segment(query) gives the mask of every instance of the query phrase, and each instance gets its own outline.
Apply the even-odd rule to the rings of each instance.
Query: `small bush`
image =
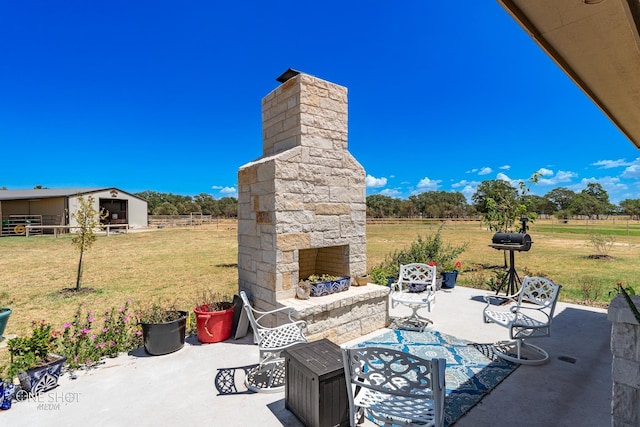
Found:
[[[389,277],[398,278],[399,270],[400,265],[414,263],[424,263],[435,262],[442,265],[452,262],[457,257],[466,250],[468,243],[466,243],[456,246],[443,242],[441,234],[442,226],[436,232],[424,237],[418,236],[416,240],[412,242],[409,248],[400,251],[396,251],[392,254],[386,257],[385,261],[371,269],[372,280],[379,285],[386,285]]]
[[[601,284],[596,281],[593,277],[582,277],[580,280],[580,288],[582,295],[582,300],[586,303],[591,303],[599,300],[601,296],[602,292],[602,288]]]
[[[494,277],[490,277],[485,283],[488,288],[492,291],[498,293],[502,284],[503,284],[506,279],[508,272],[506,271],[494,271]]]
[[[589,239],[590,243],[596,251],[595,255],[599,257],[608,257],[609,253],[615,242],[614,236],[602,234],[594,233],[589,233]]]

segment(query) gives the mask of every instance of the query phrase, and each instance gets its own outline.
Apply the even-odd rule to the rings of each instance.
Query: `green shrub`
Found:
[[[457,257],[466,250],[468,243],[464,243],[456,246],[449,243],[444,242],[441,235],[442,225],[435,232],[424,237],[418,236],[416,240],[412,242],[409,248],[395,252],[385,257],[385,261],[372,268],[370,273],[374,282],[380,285],[386,285],[389,277],[397,279],[399,272],[400,265],[414,263],[427,263],[434,262],[439,265],[449,264]]]

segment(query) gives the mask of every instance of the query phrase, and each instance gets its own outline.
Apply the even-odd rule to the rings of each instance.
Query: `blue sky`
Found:
[[[4,158],[0,164],[0,185],[11,189],[113,186],[132,193],[147,190],[185,195],[236,196],[237,168],[261,156],[261,99],[279,85],[274,79],[290,67],[349,88],[349,149],[367,172],[367,194],[382,194],[400,198],[431,190],[459,191],[470,198],[479,182],[491,179],[520,180],[540,171],[543,177],[531,192],[542,195],[559,186],[579,192],[590,182],[599,182],[608,192],[612,202],[640,198],[640,153],[539,48],[495,1],[437,2],[418,0],[393,3],[386,1],[302,1],[284,4],[256,0],[171,2],[162,0],[126,2],[2,0],[0,4],[0,142]]]

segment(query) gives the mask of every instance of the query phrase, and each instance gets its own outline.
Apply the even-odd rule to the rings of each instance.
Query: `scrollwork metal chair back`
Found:
[[[426,426],[442,426],[444,422],[445,372],[446,361],[442,359],[428,360],[393,349],[377,347],[343,348],[343,359],[349,399],[350,425],[356,426],[356,416],[361,417],[366,413],[384,423],[408,426],[418,424]]]
[[[413,263],[411,264],[401,265],[399,275],[397,282],[392,285],[393,289],[390,296],[391,308],[394,308],[399,305],[403,305],[411,309],[412,313],[406,317],[397,319],[395,322],[399,327],[421,331],[432,321],[418,313],[419,309],[425,308],[431,312],[431,306],[435,303],[437,270],[435,265],[431,265],[420,263]]]
[[[259,347],[259,365],[247,374],[245,382],[249,390],[264,392],[274,392],[284,390],[284,360],[281,354],[283,350],[299,343],[306,343],[307,339],[304,333],[306,322],[301,320],[293,320],[292,315],[292,309],[285,307],[269,311],[261,311],[252,307],[245,292],[240,290],[240,296],[243,302],[243,307],[253,331],[254,341]],[[288,323],[273,327],[267,327],[261,323],[266,316],[277,315],[281,313],[287,313]]]
[[[485,323],[495,323],[509,330],[510,341],[498,341],[494,346],[498,355],[511,362],[532,365],[544,364],[549,358],[548,352],[539,347],[531,344],[524,339],[547,337],[550,335],[552,321],[561,286],[546,278],[535,276],[525,276],[519,293],[509,296],[500,296],[494,295],[485,297],[487,304],[483,311],[483,318]],[[503,305],[497,306],[493,303],[497,300]]]

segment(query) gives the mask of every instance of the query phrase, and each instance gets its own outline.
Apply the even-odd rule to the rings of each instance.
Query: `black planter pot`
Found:
[[[174,352],[182,348],[185,342],[186,328],[186,322],[188,314],[186,311],[179,311],[180,317],[175,320],[163,323],[140,323],[142,328],[145,351],[151,355],[162,355]]]

